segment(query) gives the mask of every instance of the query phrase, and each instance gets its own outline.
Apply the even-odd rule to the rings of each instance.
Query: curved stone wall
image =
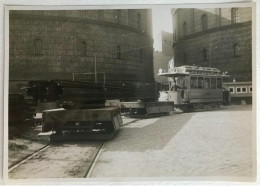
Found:
[[[10,64],[9,62],[10,81],[42,80],[61,79],[72,79],[72,73],[78,74],[74,78],[86,78],[90,81],[93,81],[95,69],[98,75],[99,81],[103,81],[103,75],[99,74],[105,72],[106,83],[115,83],[119,82],[130,83],[140,83],[153,82],[153,44],[151,28],[151,12],[148,10],[97,10],[69,11],[10,11]],[[84,75],[78,73],[89,73]]]

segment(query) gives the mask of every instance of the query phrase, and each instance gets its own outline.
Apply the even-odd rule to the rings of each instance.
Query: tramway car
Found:
[[[168,77],[169,86],[169,90],[165,91],[160,91],[159,101],[174,101],[175,107],[178,107],[184,111],[198,111],[203,110],[214,109],[219,108],[223,101],[223,87],[222,89],[223,77],[229,76],[225,74],[227,73],[222,73],[219,69],[215,68],[205,67],[189,66],[186,65],[178,67],[174,67],[168,70],[168,72],[164,72],[160,71],[158,75]]]

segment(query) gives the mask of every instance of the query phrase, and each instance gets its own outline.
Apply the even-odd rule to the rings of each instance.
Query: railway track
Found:
[[[75,141],[73,142],[57,142],[49,144],[42,148],[10,167],[8,171],[10,179],[19,179],[42,178],[85,178],[90,176],[92,171],[99,156],[104,146],[106,141]]]
[[[96,140],[86,141],[82,141],[54,142],[50,143],[28,156],[11,166],[8,171],[10,179],[38,178],[90,178],[98,160],[108,140],[102,140],[98,141]],[[130,119],[124,123],[122,127],[129,125],[138,121],[143,120],[143,118]],[[77,174],[68,174],[68,172],[81,172]],[[61,174],[60,171],[65,172]]]
[[[8,168],[8,172],[10,172],[21,165],[22,164],[26,162],[32,158],[33,157],[45,150],[49,148],[53,143],[50,143],[48,144],[43,147],[39,149],[33,153],[27,156],[23,159],[19,161],[15,164]]]
[[[91,175],[97,161],[99,156],[100,155],[102,150],[105,145],[106,141],[103,141],[99,148],[98,148],[97,152],[92,161],[85,175],[85,178],[89,178]]]

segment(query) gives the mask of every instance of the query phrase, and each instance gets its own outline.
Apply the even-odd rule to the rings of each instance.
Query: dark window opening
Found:
[[[233,88],[229,88],[229,92],[232,93],[234,93],[234,89]]]
[[[140,31],[141,29],[141,16],[139,12],[137,15],[137,27]]]
[[[183,36],[184,38],[187,34],[187,26],[185,21],[183,24]]]
[[[216,78],[211,78],[211,89],[216,89]]]
[[[235,24],[239,22],[239,19],[238,8],[232,8],[231,11],[231,24]]]
[[[192,89],[196,89],[197,87],[197,77],[191,77],[190,85]]]
[[[99,10],[99,20],[103,19],[104,14],[104,10]]]
[[[202,31],[204,31],[208,29],[208,24],[207,15],[205,14],[201,16],[201,19]]]
[[[82,40],[80,50],[81,56],[86,56],[86,43],[87,42],[83,41]]]
[[[117,15],[115,15],[116,22],[120,23],[121,15],[121,13],[122,15],[121,10],[117,10]]]
[[[121,59],[121,46],[117,46],[116,49],[116,57],[117,59]]]
[[[207,61],[208,59],[207,53],[207,49],[203,49],[202,53],[202,57],[203,61]]]
[[[222,83],[221,78],[217,78],[217,89],[222,89]]]
[[[247,88],[245,87],[243,87],[242,90],[243,93],[246,93],[247,92]]]
[[[198,77],[198,87],[199,89],[203,89],[204,88],[203,81],[204,81],[203,77]]]
[[[233,48],[234,54],[233,53],[234,57],[239,56],[241,55],[240,51],[240,47],[239,44],[234,44]]]
[[[237,87],[236,90],[237,93],[240,93],[241,92],[241,88],[239,87]]]
[[[205,78],[204,81],[204,87],[205,89],[209,89],[210,87],[210,78]]]
[[[42,41],[40,39],[36,39],[35,42],[35,54],[37,55],[41,55],[42,53]]]
[[[249,92],[252,92],[252,87],[250,87],[249,90]]]
[[[140,49],[139,54],[139,61],[142,62],[142,60],[144,53],[143,49]]]
[[[173,36],[173,41],[176,41],[177,37],[176,39],[176,31],[175,29]]]
[[[183,55],[183,65],[186,65],[187,63],[187,56],[185,52]]]

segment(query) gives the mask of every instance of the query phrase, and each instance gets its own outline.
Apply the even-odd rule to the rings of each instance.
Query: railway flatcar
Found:
[[[169,90],[165,91],[160,91],[159,101],[173,101],[176,107],[178,107],[184,111],[199,111],[219,108],[223,101],[223,87],[222,89],[223,77],[229,76],[225,73],[222,73],[219,69],[215,68],[205,67],[190,66],[184,65],[185,66],[175,67],[171,69],[167,72],[159,72],[158,76],[164,76],[168,77],[169,86]]]

